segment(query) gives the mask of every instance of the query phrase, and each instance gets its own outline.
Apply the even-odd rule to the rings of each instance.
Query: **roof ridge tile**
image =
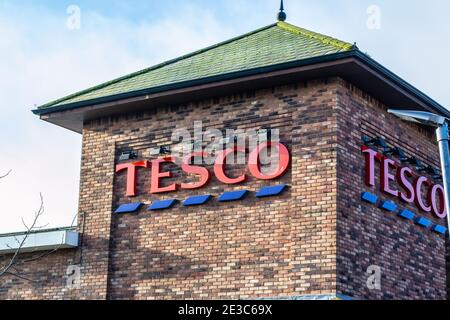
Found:
[[[355,46],[351,44],[332,37],[305,29],[285,22],[281,21],[277,23],[277,26],[287,31],[300,35],[312,38],[320,41],[325,44],[330,45],[342,50],[347,51],[352,50]]]

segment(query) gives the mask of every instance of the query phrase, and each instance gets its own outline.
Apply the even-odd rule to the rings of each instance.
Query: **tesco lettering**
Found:
[[[377,162],[380,167],[380,190],[385,194],[400,199],[403,203],[413,204],[421,211],[427,213],[431,213],[439,219],[445,219],[447,215],[444,203],[444,189],[442,185],[431,182],[429,178],[425,176],[417,175],[411,168],[401,165],[394,160],[382,155],[375,151],[363,145],[362,151],[365,156],[366,163],[365,170],[365,182],[367,186],[374,187],[376,183],[375,174],[375,166]]]
[[[122,173],[126,173],[127,177],[126,196],[131,197],[136,196],[136,187],[138,175],[138,168],[151,169],[151,189],[149,190],[151,194],[158,194],[176,191],[180,189],[187,190],[193,190],[205,187],[211,181],[211,172],[205,167],[191,164],[193,157],[208,157],[207,153],[201,152],[191,153],[182,160],[181,168],[183,172],[189,175],[195,175],[199,177],[198,181],[194,183],[176,183],[162,187],[161,180],[172,177],[172,172],[168,171],[162,171],[162,164],[174,164],[178,163],[177,159],[172,156],[163,157],[150,161],[141,161],[130,163],[118,164],[116,167],[116,174]],[[261,144],[249,154],[247,166],[250,174],[255,178],[259,180],[273,180],[278,178],[285,174],[290,164],[290,155],[287,147],[280,143],[265,142]],[[230,177],[226,171],[226,160],[228,156],[234,153],[247,153],[245,148],[235,147],[219,152],[215,160],[213,169],[216,179],[223,184],[232,185],[242,183],[247,180],[247,174],[245,173],[237,177]],[[261,171],[260,160],[261,151],[275,147],[277,149],[279,157],[278,162],[278,166],[274,172],[268,174]]]

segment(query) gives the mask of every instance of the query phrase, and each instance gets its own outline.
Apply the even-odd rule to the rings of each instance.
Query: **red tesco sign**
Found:
[[[394,160],[390,159],[363,145],[362,151],[365,156],[366,163],[365,170],[365,182],[367,186],[375,187],[375,163],[378,162],[380,166],[380,188],[383,193],[398,198],[402,201],[409,204],[413,204],[422,211],[428,213],[433,213],[438,219],[445,219],[447,214],[444,202],[444,189],[442,185],[432,183],[428,177],[416,175],[412,169],[406,166],[402,166]],[[395,183],[399,188],[393,187]]]
[[[189,155],[184,158],[182,162],[181,168],[184,173],[191,175],[195,175],[199,177],[199,181],[194,183],[177,183],[164,187],[160,186],[163,179],[172,177],[172,172],[169,171],[163,172],[161,168],[163,164],[171,163],[176,164],[176,158],[171,156],[161,158],[151,161],[141,161],[132,163],[118,164],[116,167],[116,173],[127,172],[127,179],[126,196],[131,197],[136,196],[136,188],[138,168],[151,169],[151,194],[158,194],[176,191],[180,189],[189,190],[199,189],[207,185],[211,179],[211,172],[205,167],[190,164],[193,157],[204,157],[209,156],[203,152],[197,152]],[[279,178],[286,173],[290,163],[290,155],[287,147],[280,143],[265,142],[261,144],[251,152],[248,158],[248,170],[253,177],[260,180],[271,180]],[[237,153],[247,153],[244,148],[235,147],[219,152],[215,160],[214,167],[214,174],[217,180],[225,184],[232,185],[241,183],[246,181],[247,177],[245,173],[237,177],[229,177],[226,172],[225,167],[227,157],[232,154]],[[272,173],[268,174],[261,171],[260,164],[260,155],[262,150],[275,147],[278,151],[279,159],[277,169]]]

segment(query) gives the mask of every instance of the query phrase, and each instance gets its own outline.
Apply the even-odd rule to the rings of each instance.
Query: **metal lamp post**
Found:
[[[435,127],[437,128],[437,138],[439,145],[441,163],[445,198],[445,205],[447,213],[448,230],[450,233],[450,164],[449,141],[449,130],[447,118],[431,113],[426,112],[395,110],[388,110],[389,113],[394,115],[405,121],[417,123],[424,125]]]

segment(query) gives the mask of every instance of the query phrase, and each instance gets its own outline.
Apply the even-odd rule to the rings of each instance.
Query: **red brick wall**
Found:
[[[88,127],[83,130],[83,144],[81,168],[80,195],[79,209],[85,216],[83,220],[85,225],[78,228],[83,231],[82,272],[80,297],[88,299],[107,299],[108,277],[110,250],[112,216],[113,206],[112,201],[113,193],[115,158],[115,142],[113,136],[101,126],[102,120],[97,127]]]
[[[173,209],[156,213],[145,212],[145,208],[137,215],[115,216],[113,220],[111,249],[109,298],[170,299],[257,298],[335,292],[335,208],[335,168],[333,144],[334,126],[332,90],[325,83],[314,83],[306,88],[295,86],[266,90],[169,108],[162,108],[154,113],[120,118],[103,128],[116,140],[116,156],[128,148],[139,151],[140,158],[150,159],[149,148],[169,144],[174,127],[193,128],[194,121],[203,120],[204,129],[260,129],[268,126],[280,130],[282,142],[292,150],[293,162],[291,171],[278,181],[263,182],[250,178],[244,185],[226,186],[213,179],[206,189],[158,196],[148,194],[150,173],[143,173],[137,189],[143,194],[136,199],[146,203],[156,200],[175,198],[182,200],[192,195],[211,194],[216,197],[225,191],[245,188],[254,192],[263,186],[286,183],[293,187],[280,198],[258,200],[251,194],[246,200],[230,204],[220,204],[215,201],[197,208],[185,208],[178,206]],[[130,200],[123,196],[125,188],[125,175],[119,175],[115,183],[114,207]],[[187,179],[179,172],[175,172],[175,181]],[[246,167],[233,168],[238,172],[244,171]],[[98,127],[94,122],[86,127]]]
[[[0,278],[0,300],[9,299],[21,300],[26,299],[44,299],[48,300],[63,299],[75,299],[79,297],[78,292],[66,288],[67,281],[66,270],[69,265],[78,264],[79,260],[79,256],[76,250],[59,250],[59,251],[44,258],[34,261],[16,265],[18,267],[10,270],[22,278],[15,277],[7,275]],[[19,256],[19,262],[40,257],[42,253],[34,254],[23,254]],[[5,266],[10,260],[12,256],[0,256],[0,266]]]
[[[448,237],[447,240],[446,246],[447,250],[446,261],[446,265],[447,285],[447,300],[449,300],[450,296],[450,243]]]
[[[414,125],[407,124],[387,113],[387,108],[352,86],[342,82],[338,90],[338,125],[339,129],[338,176],[338,292],[350,296],[371,299],[446,299],[445,238],[410,222],[402,220],[393,213],[387,213],[371,204],[366,204],[361,201],[361,193],[367,191],[377,195],[382,199],[394,201],[402,207],[429,219],[436,223],[446,225],[445,221],[434,219],[432,215],[420,212],[415,206],[402,204],[399,200],[381,193],[379,186],[379,170],[376,174],[377,179],[376,188],[366,187],[364,180],[365,157],[361,152],[362,136],[375,137],[383,137],[390,147],[397,146],[403,149],[408,156],[415,156],[426,164],[439,168],[439,157],[436,139],[431,132]],[[372,265],[380,266],[382,273],[381,290],[368,290],[366,270]]]
[[[446,272],[447,278],[447,300],[449,300],[450,296],[450,242],[448,236],[446,246],[447,250],[446,261],[446,266],[447,274]]]
[[[83,133],[83,156],[81,172],[80,211],[85,213],[85,219],[82,253],[82,290],[66,290],[62,279],[70,259],[61,252],[29,266],[30,271],[52,267],[45,281],[35,287],[7,277],[0,280],[0,298],[16,298],[15,291],[28,298],[146,299],[195,299],[281,297],[314,294],[342,294],[363,298],[445,298],[444,241],[442,237],[420,229],[361,202],[360,193],[366,190],[363,181],[363,157],[360,151],[362,134],[376,135],[382,132],[389,143],[401,146],[432,163],[436,163],[434,146],[430,135],[413,126],[406,126],[386,114],[384,107],[347,86],[341,79],[330,79],[262,90],[183,105],[163,107],[144,113],[101,119],[86,123]],[[151,160],[150,148],[170,144],[171,133],[177,127],[193,128],[193,122],[202,119],[204,128],[259,129],[265,127],[281,130],[281,141],[288,146],[292,156],[290,171],[279,180],[264,182],[251,178],[240,186],[225,186],[213,179],[206,188],[189,192],[183,191],[158,196],[149,194],[149,171],[139,170],[138,196],[130,200],[124,196],[125,174],[120,174],[114,179],[114,169],[121,152],[130,148],[139,152],[139,158]],[[202,207],[184,208],[179,204],[172,209],[159,212],[148,212],[144,207],[138,214],[118,215],[112,213],[119,204],[138,201],[149,203],[156,200],[174,198],[182,200],[191,195],[211,194],[216,197],[226,190],[247,189],[253,192],[263,186],[288,183],[291,187],[283,196],[259,201],[251,193],[245,200],[234,203],[219,203],[214,200]],[[384,272],[382,292],[368,291],[365,284],[367,266],[378,263]],[[187,179],[180,171],[175,171],[176,181]],[[247,169],[242,166],[229,168],[237,174]],[[418,141],[408,146],[400,141]],[[68,251],[75,257],[82,252]]]

